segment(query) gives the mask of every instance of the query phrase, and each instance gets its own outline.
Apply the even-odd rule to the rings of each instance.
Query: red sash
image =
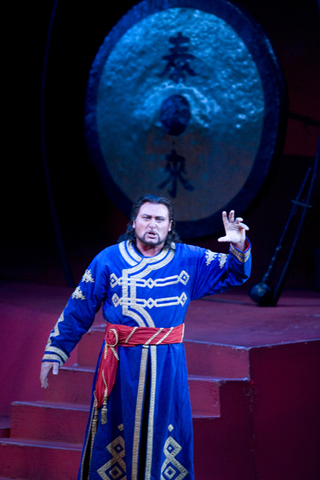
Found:
[[[99,409],[103,405],[106,411],[106,402],[113,388],[115,382],[119,358],[118,355],[118,345],[126,347],[133,347],[139,345],[153,345],[182,343],[184,334],[184,323],[176,327],[166,328],[142,327],[132,327],[107,323],[106,331],[104,336],[105,344],[101,357],[95,391],[96,405]]]

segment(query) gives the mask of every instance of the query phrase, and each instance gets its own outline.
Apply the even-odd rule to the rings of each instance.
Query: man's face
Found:
[[[165,242],[169,231],[171,231],[171,220],[169,223],[169,212],[167,207],[162,204],[154,204],[147,202],[141,206],[137,216],[133,223],[135,229],[138,247],[139,245],[139,241],[145,246],[153,247],[160,246],[162,247]]]

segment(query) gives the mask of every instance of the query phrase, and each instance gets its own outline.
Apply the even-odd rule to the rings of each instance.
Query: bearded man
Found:
[[[43,388],[48,386],[48,374],[51,369],[55,375],[82,336],[91,327],[96,313],[101,306],[107,327],[95,374],[90,412],[78,478],[94,480],[125,477],[129,480],[156,480],[174,478],[194,480],[192,422],[185,354],[183,343],[184,321],[190,300],[221,292],[233,286],[241,284],[249,278],[251,267],[251,248],[246,236],[247,227],[241,218],[235,218],[234,211],[221,213],[226,235],[218,240],[230,243],[229,256],[181,243],[176,232],[172,204],[165,196],[145,195],[134,205],[131,220],[118,245],[110,246],[97,255],[86,271],[51,333],[45,349],[40,377]]]

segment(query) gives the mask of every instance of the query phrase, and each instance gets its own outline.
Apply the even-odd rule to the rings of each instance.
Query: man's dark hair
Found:
[[[146,203],[157,204],[162,204],[167,207],[169,214],[169,222],[172,222],[171,229],[168,233],[165,243],[166,246],[170,246],[172,242],[176,243],[180,243],[180,239],[179,236],[175,230],[175,226],[174,211],[173,205],[170,200],[163,196],[159,195],[150,194],[146,194],[138,199],[133,206],[129,223],[128,223],[126,232],[119,237],[118,243],[127,240],[132,240],[135,244],[136,240],[136,234],[134,226],[133,228],[133,223],[137,216],[142,205]]]

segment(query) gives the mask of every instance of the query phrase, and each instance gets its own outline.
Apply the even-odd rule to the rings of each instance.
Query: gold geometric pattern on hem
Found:
[[[112,458],[101,467],[97,471],[97,472],[103,480],[126,480],[126,465],[124,460],[125,452],[125,445],[124,438],[120,435],[105,448],[111,453]],[[122,431],[123,429],[123,425],[119,425],[119,430]]]
[[[119,298],[117,294],[112,295],[112,302],[115,307],[120,306],[124,306],[122,305],[133,307],[146,307],[150,309],[154,307],[158,308],[159,307],[165,307],[177,305],[184,305],[188,297],[184,291],[179,298],[179,296],[173,297],[168,297],[155,299],[151,298],[147,299],[133,298],[135,299],[129,298]]]
[[[188,474],[188,470],[175,458],[182,448],[170,435],[165,443],[164,450],[163,449],[166,459],[161,468],[161,480],[182,480]],[[172,425],[170,425],[169,431],[173,429]]]

